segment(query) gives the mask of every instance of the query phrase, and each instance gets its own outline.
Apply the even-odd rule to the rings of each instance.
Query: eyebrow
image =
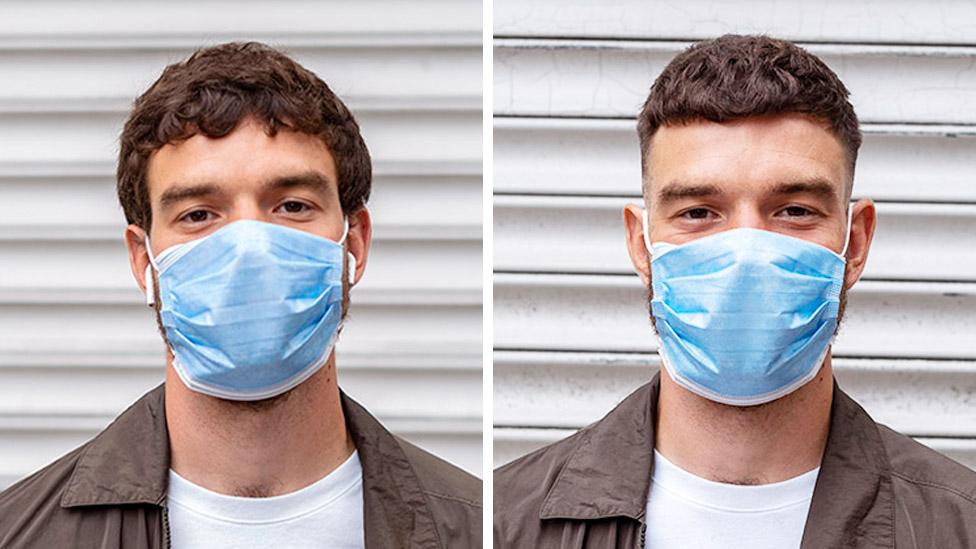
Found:
[[[330,187],[334,186],[334,182],[326,175],[316,171],[310,171],[303,173],[275,178],[269,181],[265,185],[266,188],[278,190],[283,189],[301,188],[302,187],[321,193],[325,193]]]
[[[772,188],[771,192],[778,195],[803,194],[810,194],[826,200],[834,200],[838,199],[838,194],[834,186],[829,181],[819,178],[815,178],[807,180],[781,183]]]
[[[785,182],[774,185],[768,192],[778,195],[810,194],[828,200],[834,200],[838,198],[837,192],[832,184],[825,179],[815,177],[808,180],[804,180]],[[721,194],[722,190],[717,186],[712,184],[695,184],[673,183],[660,190],[657,194],[657,199],[662,207],[682,199],[707,197]]]
[[[202,184],[179,185],[168,188],[161,196],[160,201],[161,209],[165,210],[180,202],[188,199],[197,198],[204,196],[220,194],[222,192],[219,186],[211,183],[200,183]]]
[[[319,172],[311,171],[303,173],[274,178],[265,183],[264,188],[273,190],[299,188],[307,188],[319,193],[325,193],[333,183],[329,177]],[[170,208],[181,201],[206,196],[221,195],[224,191],[220,186],[213,183],[205,182],[203,183],[172,186],[162,193],[160,200],[160,205],[163,210]]]
[[[682,199],[693,198],[716,195],[721,193],[720,189],[715,185],[709,184],[695,184],[673,183],[662,188],[657,194],[657,199],[662,207]]]

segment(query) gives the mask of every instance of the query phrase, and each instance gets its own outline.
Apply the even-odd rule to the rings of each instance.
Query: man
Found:
[[[124,233],[132,272],[154,310],[167,348],[165,383],[140,399],[96,438],[0,494],[0,548],[267,547],[416,548],[481,547],[480,481],[388,432],[362,407],[339,391],[333,349],[348,302],[348,290],[364,275],[371,236],[371,220],[365,205],[371,188],[371,161],[354,117],[323,81],[282,53],[258,43],[230,43],[200,50],[183,62],[171,65],[137,101],[121,135],[117,193],[129,224]]]
[[[574,435],[503,466],[495,474],[495,545],[499,547],[894,548],[976,548],[976,473],[875,422],[834,383],[829,347],[844,311],[845,295],[863,273],[875,227],[876,211],[870,199],[848,206],[861,134],[845,86],[821,60],[791,43],[766,37],[731,35],[698,43],[676,57],[656,80],[638,119],[645,208],[629,204],[624,212],[628,250],[647,292],[664,369],[602,419]]]

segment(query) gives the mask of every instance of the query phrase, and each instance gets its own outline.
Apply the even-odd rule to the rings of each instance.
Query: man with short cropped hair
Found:
[[[145,395],[92,440],[0,494],[0,548],[208,548],[217,547],[448,548],[481,546],[481,483],[476,478],[395,436],[338,388],[334,348],[348,305],[348,291],[364,275],[371,238],[371,220],[366,204],[371,188],[371,159],[353,114],[321,79],[278,50],[254,42],[224,44],[199,50],[185,61],[171,65],[136,102],[121,135],[117,178],[118,196],[129,224],[124,232],[132,273],[154,311],[167,350],[165,383]]]
[[[656,80],[637,120],[643,171],[643,207],[629,204],[624,211],[627,245],[635,269],[647,289],[650,314],[663,365],[661,372],[599,421],[566,438],[495,470],[494,545],[500,548],[750,548],[960,548],[976,546],[976,473],[876,422],[836,385],[832,370],[830,347],[843,315],[846,295],[864,270],[876,223],[875,205],[867,199],[849,205],[861,133],[846,87],[821,60],[790,42],[762,36],[726,36],[697,43],[673,59]]]

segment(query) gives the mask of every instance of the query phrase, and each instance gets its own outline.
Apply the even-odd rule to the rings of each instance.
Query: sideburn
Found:
[[[348,242],[343,243],[343,256],[342,279],[342,289],[343,293],[342,298],[342,305],[341,320],[339,328],[340,334],[349,309],[349,293],[350,289],[349,276],[349,268],[350,266],[348,261],[349,253]]]
[[[653,284],[651,264],[649,260],[648,265],[648,281],[646,291],[646,300],[648,311],[648,313],[653,331],[656,335],[659,333],[656,327],[656,320],[653,311],[652,301],[653,297]]]
[[[158,331],[167,349],[167,353],[171,349],[171,345],[168,339],[163,325],[161,319],[161,314],[160,310],[161,306],[161,302],[159,290],[159,280],[155,268],[150,268],[150,274],[153,279],[153,309]]]

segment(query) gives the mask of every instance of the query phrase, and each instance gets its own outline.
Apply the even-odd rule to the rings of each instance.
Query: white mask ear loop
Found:
[[[647,209],[643,209],[642,224],[643,222],[643,237],[644,243],[649,255],[652,256],[652,248],[649,236],[649,214]]]
[[[356,258],[351,252],[347,252],[347,273],[348,283],[350,287],[355,286],[356,280]],[[343,233],[337,244],[343,245],[349,232],[349,225],[348,216],[344,220],[344,228]]]
[[[152,252],[147,232],[144,236],[144,243],[147,253],[149,259],[149,263],[146,267],[144,280],[146,291],[146,303],[149,308],[154,307],[154,280],[152,271],[154,267],[158,273],[158,265],[156,265]]]
[[[844,245],[842,250],[839,255],[846,260],[846,252],[848,248],[849,243],[852,224],[852,215],[854,203],[850,203],[847,214],[847,225]]]

